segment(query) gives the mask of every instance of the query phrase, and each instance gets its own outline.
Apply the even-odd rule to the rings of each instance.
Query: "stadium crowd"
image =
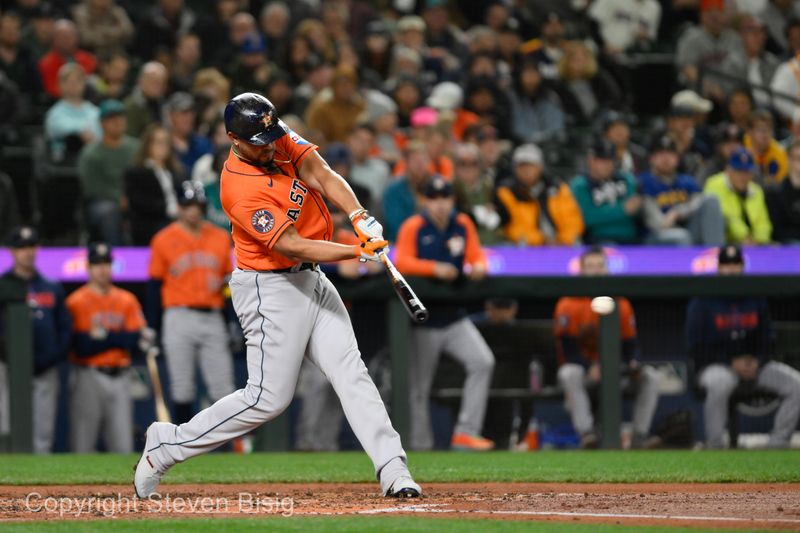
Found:
[[[177,216],[175,187],[188,177],[203,182],[212,204],[207,217],[224,228],[228,224],[218,204],[218,170],[229,147],[220,112],[231,95],[253,90],[269,97],[292,130],[316,143],[385,224],[392,240],[403,221],[417,211],[424,184],[436,174],[455,184],[458,208],[475,220],[483,244],[573,245],[577,243],[756,244],[800,241],[800,109],[797,105],[800,40],[800,6],[789,0],[599,0],[569,3],[548,1],[411,2],[214,0],[210,5],[173,0],[86,0],[82,1],[4,0],[0,7],[0,145],[23,148],[28,164],[11,164],[4,148],[0,229],[4,234],[20,220],[39,226],[43,239],[66,244],[101,239],[115,245],[147,245],[154,234]],[[654,70],[635,69],[635,64],[656,65]]]

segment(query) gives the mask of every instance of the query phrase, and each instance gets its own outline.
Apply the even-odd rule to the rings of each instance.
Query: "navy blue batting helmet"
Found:
[[[225,108],[224,117],[226,131],[232,133],[246,143],[259,146],[271,143],[278,139],[287,133],[288,127],[279,119],[274,105],[266,97],[253,93],[242,93],[229,101]]]

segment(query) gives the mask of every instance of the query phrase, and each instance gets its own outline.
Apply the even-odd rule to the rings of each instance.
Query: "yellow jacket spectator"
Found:
[[[310,104],[305,116],[308,129],[319,131],[324,137],[326,142],[346,142],[349,135],[355,128],[358,118],[366,108],[366,103],[357,91],[357,77],[355,71],[349,66],[340,66],[336,71],[329,90],[322,91]]]
[[[542,152],[536,145],[528,144],[519,146],[514,152],[512,160],[515,180],[499,187],[496,194],[497,209],[506,239],[517,244],[532,245],[575,245],[584,230],[584,225],[581,211],[568,186],[563,183],[551,183],[543,175],[543,163]]]
[[[725,171],[710,177],[706,182],[704,192],[710,195],[715,195],[719,200],[726,225],[726,237],[728,242],[734,244],[768,244],[771,240],[772,226],[766,205],[763,190],[759,185],[753,182],[755,164],[752,154],[744,148],[739,148],[732,153]]]
[[[784,179],[788,173],[788,157],[785,150],[773,137],[774,129],[773,119],[769,111],[759,110],[752,113],[749,122],[749,127],[744,139],[744,146],[753,153],[758,171],[756,179],[762,185],[769,185],[777,183]]]

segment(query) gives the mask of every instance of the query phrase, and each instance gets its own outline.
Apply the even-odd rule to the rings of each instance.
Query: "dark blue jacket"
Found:
[[[764,364],[770,357],[771,333],[768,304],[765,298],[694,298],[689,302],[686,319],[686,336],[690,354],[694,358],[696,371],[713,363],[729,364],[732,358],[747,354],[755,356]]]
[[[65,295],[61,285],[42,276],[37,272],[31,280],[25,280],[17,276],[12,270],[5,273],[2,278],[9,279],[14,279],[26,284],[28,292],[28,304],[31,310],[31,316],[33,325],[34,375],[38,375],[65,360],[69,346],[71,334],[71,320],[65,305]]]

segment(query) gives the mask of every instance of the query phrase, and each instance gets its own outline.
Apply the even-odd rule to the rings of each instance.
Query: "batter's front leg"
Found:
[[[402,447],[400,436],[393,428],[384,404],[362,360],[347,310],[335,288],[323,274],[320,274],[320,308],[315,318],[309,345],[308,357],[319,367],[331,383],[340,400],[346,417],[357,438],[372,461],[384,494],[391,488],[394,481],[402,476],[409,476],[406,454]]]

